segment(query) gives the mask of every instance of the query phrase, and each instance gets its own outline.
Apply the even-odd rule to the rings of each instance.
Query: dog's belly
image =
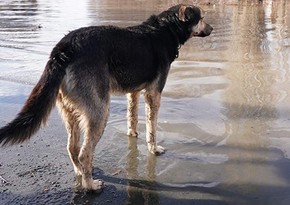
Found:
[[[113,95],[123,95],[127,93],[130,93],[140,91],[144,89],[145,89],[148,84],[147,83],[143,83],[139,85],[133,86],[135,87],[131,86],[126,86],[125,84],[125,86],[120,84],[114,79],[113,78],[110,82],[110,94]]]
[[[144,89],[149,85],[150,85],[152,81],[156,78],[153,74],[151,76],[147,75],[148,76],[143,75],[142,77],[142,73],[136,73],[132,72],[128,71],[119,73],[111,75],[110,80],[110,90],[111,94],[116,95],[120,95],[133,92],[140,91]]]
[[[148,51],[142,54],[140,51],[137,51],[137,54],[131,55],[128,52],[126,56],[121,54],[117,56],[119,57],[112,58],[109,64],[110,82],[110,87],[112,92],[117,93],[126,93],[130,92],[139,91],[145,88],[149,84],[157,78],[158,72],[158,67],[154,61],[153,55]]]

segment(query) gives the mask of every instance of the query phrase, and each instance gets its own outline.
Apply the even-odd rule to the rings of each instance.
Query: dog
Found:
[[[67,148],[75,173],[81,180],[81,186],[86,190],[100,191],[104,183],[100,180],[93,180],[92,171],[93,152],[104,131],[109,115],[110,96],[116,94],[127,94],[128,102],[127,120],[129,136],[137,137],[138,100],[140,95],[140,91],[144,90],[144,96],[146,107],[146,140],[149,152],[156,155],[162,154],[165,150],[162,146],[157,146],[156,139],[157,115],[160,106],[161,94],[165,84],[171,63],[178,57],[179,49],[187,40],[194,36],[203,37],[210,35],[213,28],[204,21],[204,13],[202,9],[196,6],[180,4],[172,7],[158,15],[153,15],[145,21],[139,25],[123,28],[111,26],[93,26],[81,28],[70,32],[59,41],[52,51],[43,73],[21,110],[15,119],[0,129],[0,146],[17,144],[29,139],[46,122],[50,112],[56,104],[64,122],[68,136]],[[85,137],[80,147],[80,140],[81,132]]]

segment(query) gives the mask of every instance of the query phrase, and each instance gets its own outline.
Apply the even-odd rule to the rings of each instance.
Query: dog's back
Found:
[[[70,72],[79,73],[78,69],[85,69],[78,66],[80,60],[85,59],[87,65],[91,64],[94,65],[94,69],[98,70],[101,81],[105,77],[109,77],[111,82],[111,92],[120,92],[125,93],[133,91],[137,89],[140,90],[153,81],[159,73],[166,74],[170,64],[175,59],[177,51],[178,42],[174,42],[174,40],[169,32],[163,28],[155,28],[144,24],[127,28],[121,28],[109,26],[101,26],[82,28],[74,31],[62,39],[60,43],[69,43],[76,54],[70,67],[69,66]],[[109,76],[105,75],[106,71],[102,70],[104,69],[109,71]]]

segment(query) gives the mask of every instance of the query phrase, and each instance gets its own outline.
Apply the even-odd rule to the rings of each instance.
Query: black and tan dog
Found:
[[[158,15],[154,15],[140,25],[124,28],[120,28],[112,26],[96,26],[81,28],[71,32],[62,39],[53,49],[44,71],[39,81],[32,91],[23,108],[14,120],[0,129],[0,144],[5,145],[20,143],[28,139],[45,123],[52,108],[57,104],[65,124],[68,135],[68,143],[67,147],[76,175],[82,178],[82,187],[88,190],[101,190],[102,181],[92,179],[92,164],[94,148],[102,136],[109,114],[110,94],[127,94],[128,100],[128,135],[137,137],[137,114],[140,91],[145,90],[144,94],[146,106],[146,137],[149,153],[160,154],[164,152],[164,148],[156,144],[156,132],[157,116],[160,103],[161,94],[165,84],[170,65],[178,55],[179,48],[190,38],[194,36],[207,37],[213,30],[211,26],[205,23],[203,11],[198,7],[187,5],[177,5]],[[80,136],[82,130],[85,138],[80,147]]]

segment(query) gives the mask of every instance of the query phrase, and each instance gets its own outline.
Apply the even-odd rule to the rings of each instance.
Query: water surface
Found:
[[[106,131],[95,153],[94,165],[102,170],[105,182],[116,188],[115,192],[124,194],[119,199],[120,204],[194,204],[289,204],[290,200],[290,74],[290,2],[286,0],[266,0],[261,4],[242,3],[238,5],[203,5],[203,9],[207,11],[206,21],[214,27],[214,32],[208,38],[192,38],[180,50],[179,58],[173,63],[163,95],[158,126],[158,142],[168,149],[164,155],[156,158],[148,154],[145,142],[145,127],[144,104],[141,100],[139,127],[140,135],[138,139],[127,139],[126,134],[126,97],[116,97],[112,99],[111,114]],[[171,1],[135,0],[137,1],[89,0],[74,2],[68,0],[32,1],[0,1],[0,102],[0,126],[13,118],[16,111],[11,114],[4,111],[8,105],[17,104],[18,109],[40,76],[52,48],[67,32],[80,27],[91,25],[108,25],[127,26],[137,24],[150,16],[174,5]],[[101,197],[82,196],[76,199],[65,199],[75,204],[98,204]],[[0,175],[6,165],[0,160]],[[59,190],[50,194],[56,196],[65,190]],[[65,147],[65,133],[63,133],[63,147]],[[14,188],[16,194],[22,191]],[[105,191],[102,196],[110,195]],[[65,153],[65,149],[57,152]],[[50,128],[46,128],[47,134]]]

